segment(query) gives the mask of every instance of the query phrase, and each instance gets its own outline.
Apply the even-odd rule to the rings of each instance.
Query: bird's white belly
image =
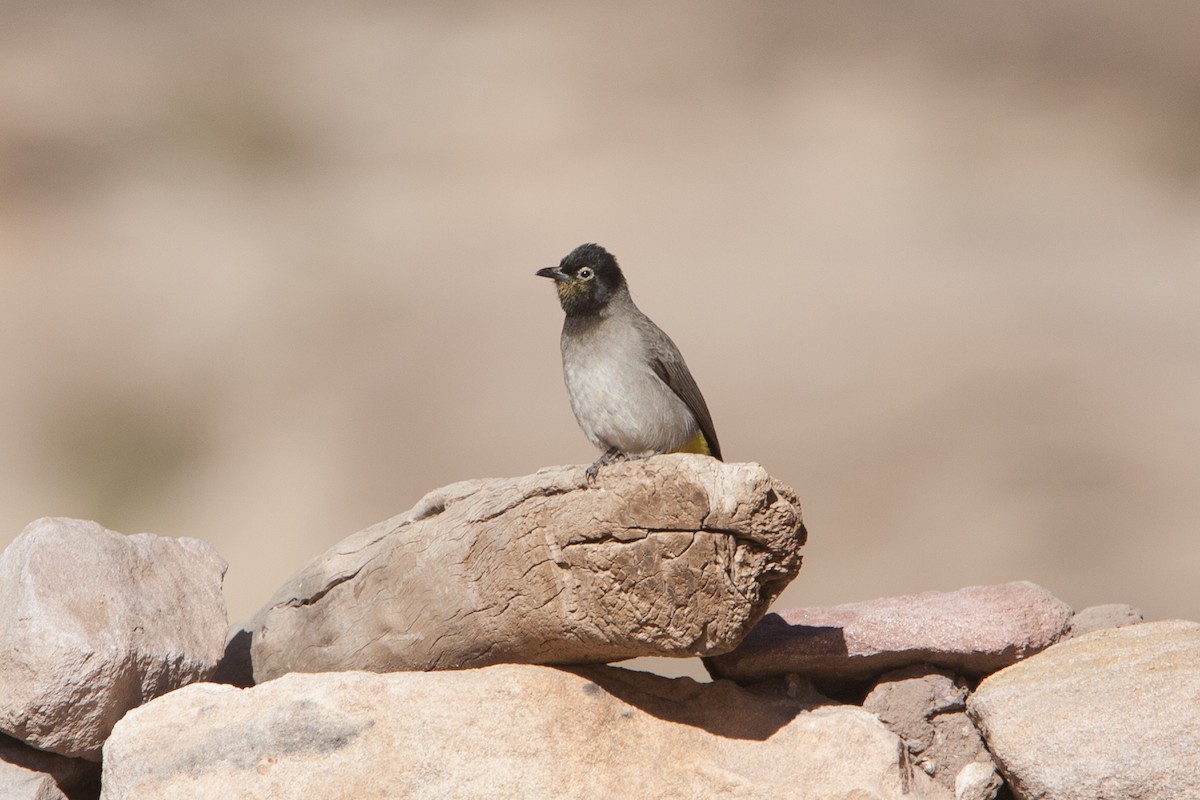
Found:
[[[573,410],[582,429],[592,443],[602,450],[614,447],[629,455],[669,452],[684,446],[695,436],[697,424],[686,404],[646,365],[631,364],[622,360],[592,357],[585,366],[565,367],[565,380]]]

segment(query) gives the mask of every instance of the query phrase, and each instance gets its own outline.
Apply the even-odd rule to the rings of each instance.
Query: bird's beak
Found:
[[[571,278],[563,272],[557,267],[548,267],[538,270],[535,274],[538,276],[549,278],[562,283],[570,282]]]

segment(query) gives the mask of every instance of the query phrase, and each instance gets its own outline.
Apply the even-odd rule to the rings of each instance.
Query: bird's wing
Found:
[[[712,419],[706,403],[679,350],[665,333],[656,328],[656,340],[652,349],[652,367],[657,375],[682,400],[692,413],[696,420],[713,456],[719,460],[723,460]]]

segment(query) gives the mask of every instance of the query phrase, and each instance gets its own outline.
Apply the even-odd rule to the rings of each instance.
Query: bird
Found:
[[[634,304],[624,275],[614,256],[594,242],[577,246],[554,267],[539,269],[535,275],[553,279],[565,317],[560,339],[564,379],[573,412],[584,434],[603,454],[584,471],[588,482],[594,481],[599,469],[606,465],[662,453],[679,452],[703,454],[722,460],[720,446],[709,409],[675,342]]]

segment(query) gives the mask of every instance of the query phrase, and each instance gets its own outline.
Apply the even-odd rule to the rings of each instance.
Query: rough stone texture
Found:
[[[671,455],[606,467],[589,487],[581,467],[555,467],[521,478],[467,481],[428,494],[411,511],[355,534],[309,564],[244,627],[241,646],[249,643],[254,677],[259,682],[287,673],[362,669],[374,671],[453,669],[500,663],[593,663],[650,655],[692,655],[725,652],[738,642],[799,570],[805,534],[795,493],[754,464],[726,464],[703,456]]]
[[[890,669],[917,663],[928,663],[970,676],[983,676],[1044,649],[1062,637],[1073,611],[1044,589],[1026,581],[999,585],[970,587],[952,592],[929,592],[821,608],[796,609],[768,615],[733,652],[704,660],[712,675],[746,682],[794,672],[810,677],[821,691],[834,691],[866,681]]]
[[[1076,613],[1072,619],[1067,636],[1071,638],[1098,630],[1127,626],[1143,622],[1143,616],[1141,610],[1126,604],[1106,604],[1086,608]]]
[[[1097,631],[1061,643],[1036,656],[985,679],[967,703],[1016,798],[1054,798],[1058,800],[1106,800],[1135,797],[1144,800],[1175,800],[1200,797],[1200,623],[1168,621]]]
[[[16,765],[0,761],[0,798],[7,800],[68,800],[58,787],[51,776]]]
[[[985,761],[978,761],[965,765],[961,770],[955,780],[955,800],[995,800],[1003,784],[1003,780],[997,771],[993,762],[989,759]]]
[[[72,800],[83,800],[99,797],[100,766],[96,762],[68,757],[36,749],[8,736],[0,735],[0,763],[21,768],[26,771],[45,776]],[[0,787],[0,797],[6,800],[11,796],[23,796],[18,794],[11,794]],[[18,776],[24,773],[11,773]],[[39,780],[36,785],[45,783]]]
[[[0,594],[6,598],[0,613],[0,730],[44,750],[95,761],[113,724],[129,709],[170,690],[210,676],[222,652],[227,623],[221,585],[226,565],[210,545],[198,540],[141,534],[126,537],[85,521],[47,518],[33,522],[0,556]]]
[[[950,791],[954,789],[956,776],[965,765],[975,762],[986,750],[982,739],[965,713],[968,689],[965,683],[951,674],[925,665],[915,665],[885,674],[866,697],[862,708],[877,715],[889,730],[897,734],[907,747],[914,765],[922,769]]]
[[[564,669],[522,664],[444,672],[292,674],[246,690],[215,684],[192,685],[133,710],[118,724],[104,751],[104,799],[207,800],[336,797],[473,798],[710,798],[903,799],[951,797],[918,771],[905,770],[900,741],[867,712],[846,706],[807,710],[787,699],[756,696],[729,683],[703,684],[607,667]]]

